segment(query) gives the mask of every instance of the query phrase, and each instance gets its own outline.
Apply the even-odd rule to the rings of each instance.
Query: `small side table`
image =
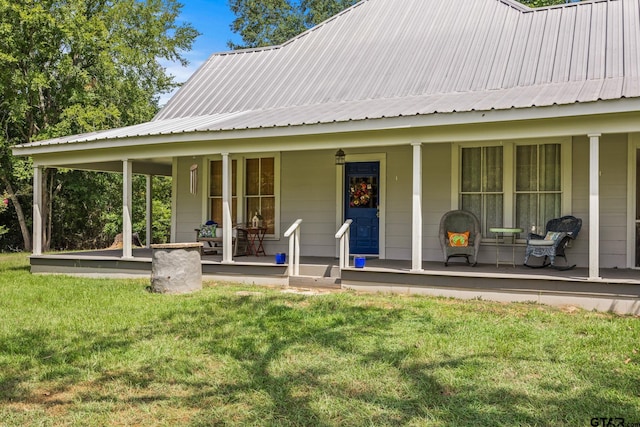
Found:
[[[263,245],[263,240],[266,233],[266,227],[248,227],[243,229],[247,232],[248,242],[248,251],[250,255],[252,254],[256,256],[266,255]]]
[[[488,229],[490,232],[495,234],[496,239],[495,243],[496,247],[496,266],[498,267],[500,263],[511,263],[514,268],[515,266],[515,239],[517,234],[523,232],[523,229],[519,228],[514,228],[497,227]],[[511,260],[500,260],[500,246],[510,246],[512,249],[512,256]],[[500,240],[500,236],[502,236],[502,243]]]

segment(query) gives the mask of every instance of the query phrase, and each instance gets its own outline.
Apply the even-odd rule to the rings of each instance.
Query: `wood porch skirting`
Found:
[[[559,271],[551,269],[531,269],[521,266],[497,266],[493,264],[480,264],[476,267],[455,264],[445,268],[440,262],[423,262],[424,271],[411,271],[411,261],[368,259],[365,268],[348,267],[340,271],[337,258],[305,257],[301,259],[301,277],[287,277],[288,264],[276,264],[273,257],[242,257],[229,264],[222,263],[221,256],[202,256],[203,281],[227,281],[261,285],[341,288],[372,292],[388,292],[508,302],[530,302],[557,306],[570,305],[592,310],[640,315],[640,271],[623,269],[601,269],[602,279],[588,280],[588,269],[578,268],[568,271]],[[91,277],[138,278],[151,278],[151,260],[148,249],[134,249],[133,258],[122,259],[120,251],[99,251],[31,256],[31,273],[42,274],[65,274]]]

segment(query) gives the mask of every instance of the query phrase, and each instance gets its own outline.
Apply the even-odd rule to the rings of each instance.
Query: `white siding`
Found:
[[[191,242],[195,241],[195,233],[194,229],[201,225],[203,213],[202,210],[202,191],[206,191],[203,184],[205,182],[205,173],[202,167],[202,158],[184,157],[186,158],[179,158],[177,164],[177,193],[172,196],[176,198],[176,212],[174,212],[176,220],[176,242]],[[198,173],[199,181],[198,191],[195,195],[190,193],[190,166],[195,163],[200,165]]]
[[[438,234],[440,221],[443,214],[451,209],[451,185],[452,180],[451,163],[451,143],[431,144],[423,146],[423,259],[430,261],[442,261],[442,251],[440,247]]]
[[[407,260],[411,258],[411,242],[412,204],[412,148],[408,143],[406,146],[392,147],[387,152],[387,169],[386,216],[387,220],[386,229],[386,258],[391,259],[400,259]]]
[[[600,225],[600,249],[601,253],[600,260],[601,267],[606,268],[618,267],[622,268],[626,267],[626,220],[627,198],[627,135],[604,135],[600,142],[601,193],[600,210],[601,214]]]
[[[335,240],[334,236],[336,231],[335,220],[336,215],[335,176],[335,150],[323,150],[321,151],[295,152],[284,152],[281,156],[281,229],[283,234],[296,219],[304,219],[301,228],[301,256],[335,256]],[[265,246],[268,254],[272,254],[276,252],[286,252],[288,248],[288,240],[283,237],[278,241],[268,241]]]
[[[627,176],[627,134],[618,135],[602,135],[600,145],[600,256],[600,264],[601,268],[626,267],[626,238]],[[583,226],[578,238],[567,252],[571,262],[583,267],[588,267],[589,215],[589,139],[585,136],[573,138],[573,180],[572,199],[573,215],[583,219]]]

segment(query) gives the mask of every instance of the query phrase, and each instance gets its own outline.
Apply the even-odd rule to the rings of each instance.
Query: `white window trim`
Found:
[[[451,183],[451,210],[459,209],[460,203],[461,148],[478,147],[503,146],[503,195],[503,218],[505,227],[515,227],[515,175],[514,171],[515,157],[515,147],[521,145],[560,144],[561,150],[561,165],[562,171],[561,184],[562,198],[561,215],[572,215],[572,167],[572,137],[557,137],[557,138],[529,139],[506,141],[495,141],[460,143],[452,143],[451,168],[452,172]],[[526,235],[526,230],[522,235]]]
[[[264,158],[274,158],[274,180],[275,216],[274,233],[265,235],[265,240],[280,240],[281,232],[280,222],[281,220],[280,190],[281,178],[281,152],[263,152],[241,155],[229,155],[230,161],[237,160],[237,184],[236,188],[237,206],[237,213],[236,224],[242,224],[247,223],[250,219],[244,218],[245,204],[245,163],[247,159]],[[203,216],[209,215],[210,161],[223,159],[221,155],[214,155],[206,158],[204,170],[206,175],[203,196]]]

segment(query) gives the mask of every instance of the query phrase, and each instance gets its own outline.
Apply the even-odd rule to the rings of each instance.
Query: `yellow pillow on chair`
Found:
[[[469,243],[469,239],[470,231],[464,232],[447,232],[450,247],[467,247]]]

